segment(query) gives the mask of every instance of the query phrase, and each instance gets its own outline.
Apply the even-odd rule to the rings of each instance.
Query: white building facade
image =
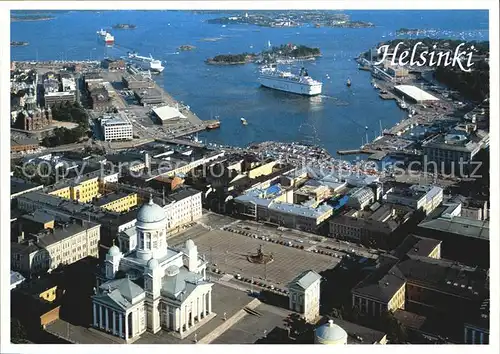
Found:
[[[150,201],[139,209],[134,232],[129,229],[128,234],[134,240],[124,254],[118,246],[112,246],[108,252],[102,274],[98,276],[96,293],[93,297],[93,326],[119,337],[129,344],[146,331],[156,333],[163,328],[174,333],[178,337],[183,338],[212,318],[212,284],[206,281],[206,262],[198,256],[197,248],[192,240],[188,240],[183,251],[175,250],[167,246],[167,216],[164,209]]]
[[[133,127],[131,122],[127,118],[123,117],[105,115],[101,118],[100,122],[103,135],[105,141],[133,140]]]
[[[313,271],[307,271],[302,273],[288,284],[289,295],[289,306],[290,310],[295,311],[303,315],[304,319],[308,322],[314,322],[319,318],[320,296],[320,288],[321,276],[317,273]]]

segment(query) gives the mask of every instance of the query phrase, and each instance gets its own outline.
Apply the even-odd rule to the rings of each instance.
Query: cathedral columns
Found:
[[[203,318],[205,318],[207,314],[207,307],[206,294],[202,294],[201,297],[201,306],[203,310]]]
[[[97,310],[97,306],[94,302],[93,305],[93,319],[94,327],[98,327]]]
[[[102,305],[99,305],[99,327],[102,328],[103,328],[103,316],[102,312],[103,308]]]
[[[129,327],[128,329],[129,324],[128,317],[129,319],[129,314],[125,313],[125,331],[124,336],[125,340],[127,340],[129,335]]]
[[[122,337],[123,325],[123,316],[120,312],[119,317],[119,336]]]
[[[108,331],[109,331],[110,328],[109,323],[109,309],[107,308],[105,308],[105,330]]]
[[[176,310],[176,317],[177,321],[176,322],[179,327],[179,331],[181,335],[183,332],[183,322],[182,324],[183,314],[182,307],[177,309]]]

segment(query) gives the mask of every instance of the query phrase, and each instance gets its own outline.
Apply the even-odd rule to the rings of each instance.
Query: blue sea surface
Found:
[[[429,10],[365,11],[346,11],[352,20],[369,21],[375,24],[374,28],[349,29],[304,27],[294,28],[270,28],[247,25],[219,25],[206,23],[206,19],[220,17],[216,14],[198,14],[187,11],[74,11],[55,13],[55,19],[47,21],[15,22],[11,23],[11,41],[29,41],[29,47],[11,47],[11,60],[82,60],[121,56],[132,50],[142,55],[151,55],[164,61],[165,71],[156,79],[171,95],[187,104],[202,119],[210,119],[217,115],[222,123],[220,129],[201,134],[199,138],[214,143],[241,146],[268,140],[287,141],[303,141],[319,144],[334,153],[339,149],[358,148],[365,138],[367,126],[370,140],[380,133],[380,122],[385,129],[406,116],[393,101],[382,101],[371,84],[370,73],[358,70],[354,58],[383,40],[396,38],[396,30],[403,27],[432,30],[433,37],[469,40],[488,40],[488,11]],[[238,66],[216,66],[204,64],[205,59],[220,54],[248,52],[258,52],[266,48],[268,41],[273,45],[291,43],[320,48],[323,55],[318,60],[303,62],[312,77],[324,83],[322,96],[310,98],[288,94],[260,87],[257,80],[257,66],[253,64]],[[115,37],[116,45],[108,49],[97,38],[96,31],[102,28],[110,30]],[[114,30],[110,27],[117,23],[132,23],[138,26],[133,30]],[[177,47],[188,44],[196,46],[196,50],[179,52]],[[241,116],[249,122],[247,126],[241,125]],[[353,85],[349,89],[345,83],[349,77]],[[207,38],[220,38],[216,41],[203,41]]]

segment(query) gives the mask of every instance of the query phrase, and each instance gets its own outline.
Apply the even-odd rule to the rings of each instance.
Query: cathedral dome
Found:
[[[333,323],[333,320],[329,320],[329,322],[323,325],[316,329],[315,334],[315,342],[321,344],[347,344],[347,340],[348,336],[347,332],[341,327]]]
[[[166,219],[166,214],[164,209],[158,205],[153,202],[152,197],[149,202],[141,207],[138,212],[137,217],[137,222],[144,223],[153,223],[160,222]]]
[[[116,256],[120,254],[121,253],[119,248],[115,245],[114,245],[109,249],[108,254],[108,255],[112,256]]]

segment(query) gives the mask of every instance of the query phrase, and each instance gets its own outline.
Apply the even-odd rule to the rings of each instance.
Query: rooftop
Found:
[[[39,223],[44,223],[50,222],[55,220],[54,216],[42,210],[37,209],[33,212],[28,214],[22,215],[22,219],[28,220]]]
[[[11,177],[10,181],[11,191],[11,196],[16,195],[20,193],[31,191],[32,190],[41,189],[44,187],[41,185],[35,184],[16,177]]]
[[[435,97],[415,86],[409,85],[397,85],[399,86],[395,86],[395,89],[400,92],[410,97],[416,101],[418,102],[429,101],[438,101],[439,99]]]
[[[299,287],[304,290],[308,289],[313,283],[322,278],[317,272],[310,270],[306,271],[305,271],[300,274],[288,284],[288,287]]]
[[[410,257],[415,256],[428,257],[433,250],[439,245],[441,244],[441,241],[429,238],[426,238],[413,235],[408,235],[396,249],[391,252],[391,254],[399,259],[403,259],[406,255]]]
[[[438,148],[457,151],[470,152],[475,152],[479,149],[481,145],[476,142],[471,140],[468,136],[461,134],[439,134],[425,141],[422,145],[424,147],[429,147]]]
[[[397,261],[398,260],[388,259],[383,263],[379,263],[376,270],[364,279],[353,288],[352,292],[377,300],[388,303],[399,289],[406,283],[406,279],[396,265]]]
[[[121,112],[117,114],[107,114],[103,115],[100,119],[100,124],[103,126],[110,126],[127,124],[131,125],[131,123],[123,112]]]
[[[177,108],[169,106],[161,106],[163,107],[158,107],[153,109],[153,111],[158,117],[161,121],[164,121],[172,119],[183,119],[187,117],[181,113]]]
[[[127,193],[118,191],[120,192],[116,192],[108,194],[98,199],[93,203],[98,206],[103,206],[110,203],[126,197],[130,195],[132,193]]]
[[[448,261],[422,257],[418,259],[408,259],[400,262],[397,266],[403,275],[412,283],[420,284],[426,287],[434,289],[457,296],[472,299],[477,299],[483,294],[486,284],[486,272],[476,269],[472,269],[456,263]]]
[[[489,220],[475,220],[459,216],[446,217],[441,214],[449,207],[445,206],[440,206],[417,226],[420,228],[430,229],[442,232],[446,232],[462,236],[481,239],[489,241]]]

